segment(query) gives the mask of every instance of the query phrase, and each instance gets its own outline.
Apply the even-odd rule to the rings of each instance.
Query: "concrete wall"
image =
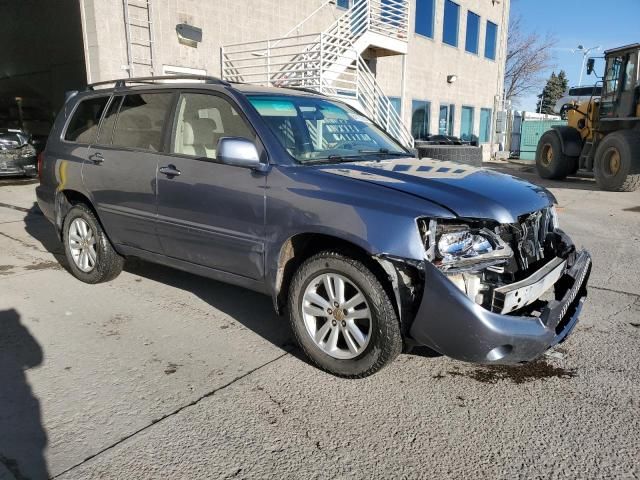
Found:
[[[458,48],[442,43],[444,0],[435,0],[434,38],[427,38],[414,33],[415,0],[411,0],[409,52],[406,58],[405,85],[402,112],[406,124],[411,125],[411,100],[428,100],[431,104],[430,121],[430,133],[437,133],[439,105],[443,103],[455,104],[454,135],[460,133],[461,106],[474,106],[474,134],[479,134],[480,108],[494,108],[494,97],[501,94],[509,7],[509,0],[494,2],[487,0],[460,0],[460,14]],[[220,45],[280,37],[325,2],[321,0],[297,0],[286,2],[279,0],[152,0],[155,42],[155,74],[161,74],[163,66],[175,66],[203,70],[212,75],[220,75]],[[123,4],[122,0],[79,0],[82,8],[89,82],[126,77],[127,54],[125,38]],[[403,57],[395,56],[378,58],[376,71],[383,90],[391,96],[402,96]],[[479,55],[473,55],[464,51],[467,10],[471,10],[480,16]],[[328,5],[306,23],[299,33],[321,32],[345,11]],[[194,48],[179,43],[176,32],[176,24],[184,23],[201,28],[203,32],[202,41]],[[485,32],[487,19],[498,25],[497,57],[495,61],[484,58]],[[457,75],[457,81],[451,84],[447,83],[447,75]],[[134,73],[138,76],[149,73],[138,67]],[[127,0],[131,3],[138,3],[142,0]]]

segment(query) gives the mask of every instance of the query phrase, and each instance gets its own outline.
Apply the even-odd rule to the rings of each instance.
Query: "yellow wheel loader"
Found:
[[[581,169],[593,172],[596,181],[601,190],[616,191],[633,191],[640,188],[640,93],[639,62],[640,44],[637,43],[605,51],[605,70],[601,97],[578,104],[568,106],[567,126],[556,126],[544,133],[539,140],[536,152],[536,165],[538,173],[543,179],[563,179]],[[594,59],[590,58],[587,63],[587,74],[594,73]]]

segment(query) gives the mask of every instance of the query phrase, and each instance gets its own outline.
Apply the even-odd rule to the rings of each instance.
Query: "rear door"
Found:
[[[172,92],[154,91],[150,92],[135,92],[114,96],[102,121],[97,141],[89,147],[83,169],[83,177],[86,188],[92,194],[95,207],[112,242],[158,253],[162,250],[155,230],[157,181],[156,177],[158,154],[162,151],[165,129],[174,97]]]
[[[165,255],[192,263],[253,279],[261,279],[264,271],[264,220],[266,175],[249,169],[219,163],[216,158],[217,141],[223,137],[241,137],[256,141],[256,135],[247,122],[226,96],[209,92],[185,92],[178,98],[168,156],[163,157],[158,174],[158,233]]]

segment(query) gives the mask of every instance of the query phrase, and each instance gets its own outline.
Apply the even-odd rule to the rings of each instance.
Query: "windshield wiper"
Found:
[[[359,150],[359,153],[368,154],[381,154],[390,155],[407,156],[411,156],[406,152],[392,152],[385,148],[381,148],[377,150],[366,150],[368,149]]]

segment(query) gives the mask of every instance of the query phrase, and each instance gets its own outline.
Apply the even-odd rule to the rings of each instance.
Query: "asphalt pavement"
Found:
[[[323,373],[306,362],[292,342],[287,322],[274,314],[269,297],[188,274],[138,261],[129,262],[123,274],[110,283],[93,286],[76,281],[61,265],[62,248],[53,228],[36,208],[33,180],[0,179],[0,479],[47,478],[74,479],[229,478],[640,478],[640,193],[598,192],[592,179],[584,175],[561,182],[544,182],[557,197],[561,227],[592,253],[594,264],[587,301],[580,321],[570,339],[537,362],[520,367],[482,367],[431,355],[426,349],[403,355],[377,375],[361,380],[342,380]],[[541,183],[530,168],[494,163],[493,168]]]

